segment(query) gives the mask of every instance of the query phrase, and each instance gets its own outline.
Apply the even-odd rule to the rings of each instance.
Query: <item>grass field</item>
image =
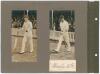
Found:
[[[37,55],[38,57],[37,52],[37,39],[33,39],[34,50],[35,51],[31,53],[30,54],[29,49],[30,51],[28,43],[26,43],[26,47],[25,52],[24,54],[19,54],[20,49],[21,51],[22,39],[24,37],[17,37],[18,38],[17,47],[18,48],[14,49],[12,49],[12,60],[14,62],[36,62],[37,60]],[[71,53],[67,52],[67,47],[66,49],[63,43],[62,45],[59,53],[55,54],[56,53],[51,53],[50,51],[50,56],[49,54],[48,56],[50,57],[50,60],[68,60],[66,59],[71,60],[75,59],[75,49],[74,45],[71,45],[71,52],[69,52]],[[51,51],[56,48],[57,46],[57,41],[54,41],[50,40],[50,50]],[[12,36],[12,48],[13,48],[14,44],[14,41],[16,37],[15,36]]]
[[[74,44],[71,44],[71,49],[70,47],[71,51],[72,52],[68,52],[67,50],[67,46],[66,48],[65,45],[62,43],[60,50],[60,52],[58,53],[51,53],[50,55],[50,59],[53,60],[74,60],[75,58],[75,48]],[[50,51],[51,51],[57,48],[57,45],[58,41],[50,41]]]
[[[22,40],[23,37],[17,37],[18,39],[17,45],[16,49],[13,49],[12,50],[12,61],[15,62],[36,62],[37,60],[37,39],[33,39],[34,51],[35,52],[30,53],[29,51],[29,49],[30,51],[29,46],[27,42],[26,45],[25,53],[21,54],[19,54],[20,50],[21,50]],[[12,48],[13,48],[14,44],[14,41],[16,37],[12,36]]]

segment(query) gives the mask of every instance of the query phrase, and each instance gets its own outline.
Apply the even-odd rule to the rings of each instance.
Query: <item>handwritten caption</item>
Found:
[[[76,72],[76,60],[50,60],[49,63],[49,71],[71,71]]]

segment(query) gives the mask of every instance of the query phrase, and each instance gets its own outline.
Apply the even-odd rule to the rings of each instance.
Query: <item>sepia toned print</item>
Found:
[[[49,17],[50,22],[49,26],[50,30],[50,58],[49,67],[50,71],[76,71],[76,67],[75,52],[75,24],[74,26],[75,18],[75,12],[72,10],[61,10],[63,11],[57,10],[51,10],[50,13],[50,19]],[[69,65],[73,65],[73,66],[69,68],[67,66]],[[58,68],[59,67],[61,68]]]
[[[36,54],[37,50],[37,35],[36,33],[37,29],[37,25],[36,18],[37,20],[37,15],[35,10],[13,10],[12,13],[12,19],[11,30],[12,46],[12,50],[11,48],[12,54],[12,61],[15,62],[36,62],[37,60],[37,52]]]

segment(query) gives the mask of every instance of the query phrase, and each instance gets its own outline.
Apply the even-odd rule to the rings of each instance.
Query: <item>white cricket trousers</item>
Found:
[[[68,32],[64,32],[66,33],[62,33],[60,37],[58,42],[57,47],[55,50],[59,52],[61,47],[61,45],[63,41],[64,40],[67,44],[67,50],[70,51],[70,45],[69,36]]]
[[[34,51],[33,50],[33,41],[32,36],[32,32],[25,32],[24,37],[22,41],[22,45],[21,52],[24,52],[25,51],[25,47],[27,40],[30,46],[30,52]]]

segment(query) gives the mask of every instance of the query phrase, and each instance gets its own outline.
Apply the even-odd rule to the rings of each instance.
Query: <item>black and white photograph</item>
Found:
[[[12,10],[11,19],[12,17],[11,26],[11,33],[12,47],[11,45],[12,49],[11,48],[12,55],[12,62],[37,62],[37,15],[36,10]]]
[[[66,61],[67,65],[69,61],[70,63],[71,61],[76,59],[75,56],[75,24],[74,26],[75,18],[75,12],[72,10],[51,10],[49,14],[50,17],[49,18],[50,24],[49,22],[50,33],[50,37],[49,35],[50,39],[49,43],[50,53],[50,66],[54,66],[53,67],[58,65],[62,63],[64,64],[62,66],[65,64],[62,62]],[[65,71],[67,70],[62,69]],[[55,71],[57,70],[55,69],[54,69]],[[68,70],[70,71],[69,68]]]

